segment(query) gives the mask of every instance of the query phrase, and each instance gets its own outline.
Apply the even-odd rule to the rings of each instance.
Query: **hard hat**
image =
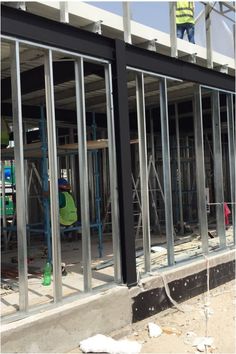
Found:
[[[59,188],[64,189],[68,189],[66,190],[70,189],[70,185],[66,179],[64,178],[59,178],[58,180],[58,184]]]

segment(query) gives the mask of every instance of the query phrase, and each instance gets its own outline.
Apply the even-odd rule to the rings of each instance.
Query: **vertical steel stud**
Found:
[[[90,292],[92,287],[91,258],[90,222],[89,203],[88,178],[87,146],[86,121],[85,98],[84,79],[84,67],[83,58],[75,59],[75,76],[76,98],[77,124],[79,165],[80,187],[81,211],[82,237],[82,252],[83,264],[84,286],[84,292]]]
[[[160,103],[161,125],[162,147],[163,171],[164,190],[165,210],[165,223],[166,227],[167,247],[168,265],[170,266],[174,265],[174,234],[173,221],[172,198],[171,177],[170,160],[170,156],[169,133],[168,112],[167,93],[167,84],[166,79],[160,79],[159,83],[160,91]]]
[[[59,2],[60,6],[60,22],[67,23],[69,23],[69,19],[68,2],[66,1],[61,1]]]
[[[143,239],[143,243],[145,268],[145,272],[150,272],[151,268],[150,251],[151,253],[150,230],[149,200],[148,181],[148,171],[147,152],[146,129],[145,101],[144,84],[144,77],[143,73],[136,75],[136,89],[137,111],[138,126],[139,148],[139,152],[140,176],[141,198],[141,209],[142,219]]]
[[[175,103],[175,116],[176,128],[176,132],[177,152],[177,156],[178,176],[178,189],[179,209],[179,216],[181,232],[182,236],[184,233],[184,229],[183,210],[182,191],[182,175],[181,170],[180,151],[180,146],[179,127],[178,107],[178,105],[179,104]]]
[[[13,122],[14,142],[15,177],[16,179],[16,207],[17,229],[18,255],[19,288],[19,307],[20,311],[28,311],[28,280],[27,257],[27,245],[26,222],[26,209],[24,169],[23,135],[22,117],[21,94],[20,69],[20,63],[19,42],[15,41],[11,46],[11,77],[12,99]]]
[[[205,184],[205,177],[204,154],[203,131],[202,110],[201,91],[201,87],[197,85],[195,88],[194,97],[194,129],[195,145],[196,167],[196,175],[198,210],[198,216],[199,222],[200,232],[202,243],[202,250],[204,254],[208,254],[208,235],[207,214],[206,207]]]
[[[213,143],[214,165],[214,180],[215,198],[215,202],[218,203],[216,206],[217,235],[219,236],[220,246],[223,249],[226,245],[226,240],[224,220],[224,199],[223,180],[222,157],[221,131],[220,108],[219,91],[213,90],[211,95],[212,103],[212,121]]]
[[[116,161],[116,149],[115,138],[114,115],[113,98],[112,85],[112,81],[111,66],[109,63],[105,68],[106,97],[107,107],[107,116],[108,138],[109,167],[110,181],[111,209],[112,213],[112,233],[113,243],[114,265],[114,273],[115,281],[119,283],[121,282],[121,267],[120,240],[119,219],[118,196],[117,172]]]
[[[169,2],[169,10],[170,28],[170,43],[171,53],[171,57],[176,57],[178,56],[177,43],[176,18],[176,2]]]
[[[45,51],[45,83],[46,105],[47,130],[48,142],[49,175],[50,183],[50,203],[51,225],[52,249],[53,273],[53,280],[54,302],[59,302],[62,298],[62,285],[61,262],[61,247],[60,236],[59,213],[58,176],[57,153],[57,134],[55,118],[54,86],[53,81],[53,73],[52,50]]]
[[[228,138],[229,160],[230,177],[231,193],[231,206],[232,222],[233,226],[234,244],[236,244],[236,204],[235,206],[236,200],[236,161],[235,163],[236,157],[236,134],[235,130],[236,128],[236,124],[235,117],[233,109],[233,95],[231,94],[227,94],[226,98],[227,106],[227,116]]]
[[[132,43],[131,32],[131,17],[130,4],[127,0],[126,2],[123,2],[123,18],[124,36],[124,41],[130,44]]]
[[[211,25],[211,17],[212,5],[210,4],[205,4],[205,19],[206,37],[206,43],[207,61],[207,67],[209,68],[213,68],[213,63],[212,48],[212,44]]]

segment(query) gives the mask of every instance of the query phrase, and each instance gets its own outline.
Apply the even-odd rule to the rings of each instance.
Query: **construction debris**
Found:
[[[193,342],[192,346],[195,347],[197,347],[197,350],[201,352],[205,352],[207,346],[208,347],[212,347],[212,346],[214,339],[213,337],[196,337],[194,341]]]
[[[151,338],[154,337],[159,337],[162,333],[163,332],[161,328],[161,327],[154,323],[150,322],[148,324],[149,335]]]
[[[187,332],[186,335],[184,342],[185,343],[197,348],[198,351],[203,352],[205,351],[206,347],[212,347],[213,341],[214,343],[214,338],[212,337],[198,337],[195,333],[190,331],[191,332]]]
[[[101,334],[97,334],[97,335],[88,338],[80,342],[80,349],[85,353],[99,353],[122,354],[136,354],[140,353],[142,345],[139,343],[134,341],[126,340],[115,340],[112,338]]]
[[[167,334],[171,334],[180,336],[182,332],[176,328],[172,327],[164,326],[166,327],[162,327],[163,332]]]

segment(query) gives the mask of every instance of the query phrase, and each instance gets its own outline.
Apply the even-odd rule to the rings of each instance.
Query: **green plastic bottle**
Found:
[[[49,286],[51,283],[51,274],[52,270],[51,263],[49,262],[47,262],[44,268],[43,275],[43,280],[42,285],[47,286]]]

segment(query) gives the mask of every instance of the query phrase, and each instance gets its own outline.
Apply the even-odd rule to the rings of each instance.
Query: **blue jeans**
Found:
[[[194,24],[188,23],[184,24],[177,24],[177,38],[183,39],[184,34],[185,30],[187,33],[188,39],[191,43],[195,44],[194,35]]]

